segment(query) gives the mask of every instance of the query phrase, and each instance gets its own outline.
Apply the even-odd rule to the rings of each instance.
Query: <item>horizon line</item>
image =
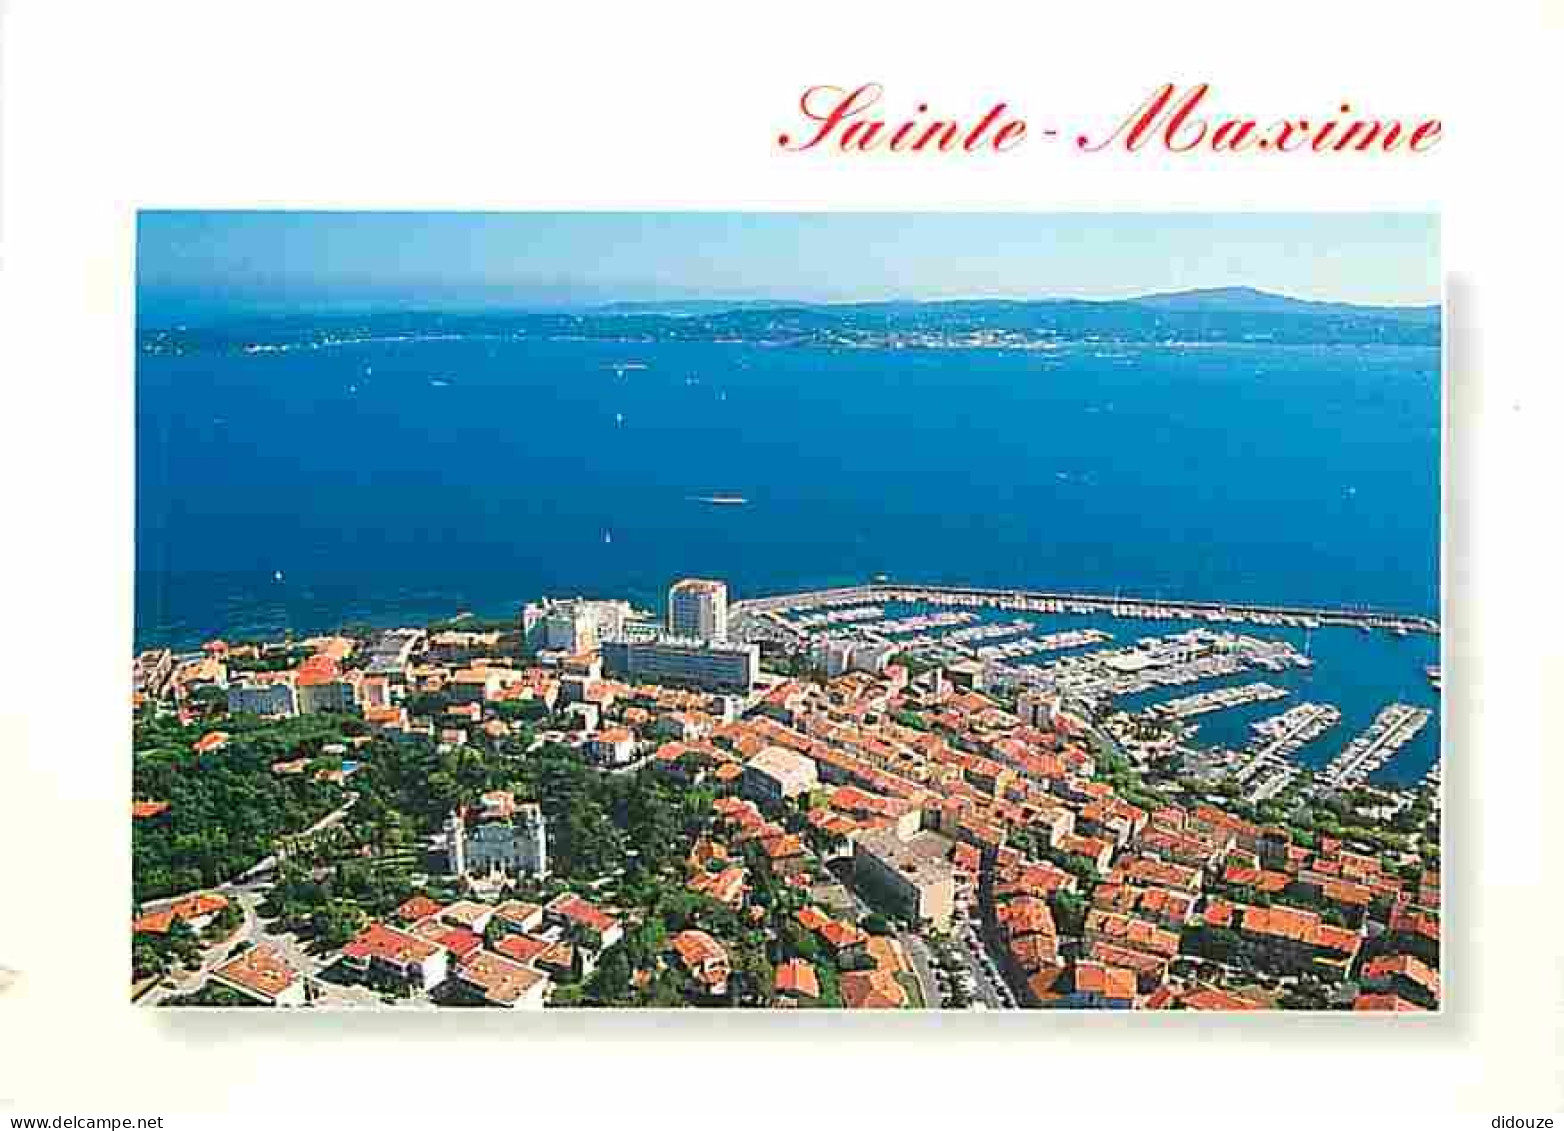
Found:
[[[1430,300],[1367,302],[1341,298],[1312,297],[1240,283],[1105,295],[970,293],[913,296],[889,294],[867,297],[804,298],[696,292],[675,297],[656,297],[523,299],[507,304],[497,295],[492,299],[481,298],[481,292],[514,289],[516,283],[446,283],[447,288],[474,292],[469,299],[459,300],[418,293],[441,286],[354,292],[340,286],[329,304],[370,306],[401,301],[404,313],[456,311],[464,307],[487,306],[492,313],[550,313],[568,310],[612,312],[613,307],[651,307],[702,304],[729,310],[760,305],[790,308],[848,307],[884,305],[933,305],[953,303],[1062,304],[1131,304],[1176,297],[1239,294],[1282,300],[1306,306],[1340,306],[1371,310],[1443,310],[1443,296]],[[281,284],[274,289],[230,292],[236,306],[243,304],[240,294],[259,304],[275,293],[278,306],[298,306],[321,301],[324,296],[298,296],[298,290]],[[213,306],[225,305],[225,299],[209,285],[178,283],[137,283],[137,295],[195,293],[213,296]],[[423,312],[416,309],[418,303],[428,303]],[[297,297],[290,303],[287,297],[290,291]]]

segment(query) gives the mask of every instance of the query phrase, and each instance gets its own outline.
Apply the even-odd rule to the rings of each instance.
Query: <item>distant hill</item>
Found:
[[[730,300],[713,299],[618,301],[592,307],[593,313],[633,315],[651,314],[678,317],[701,315],[740,310],[764,310],[793,308],[812,305],[794,300],[762,299]]]
[[[819,311],[829,313],[898,313],[914,317],[920,312],[1013,312],[1018,309],[1099,308],[1131,306],[1155,310],[1252,314],[1344,315],[1438,319],[1439,306],[1390,306],[1309,300],[1243,286],[1192,289],[1113,299],[1081,299],[1077,298],[896,300],[861,302],[818,302],[780,299],[633,301],[616,302],[592,308],[593,312],[621,314],[712,315],[744,311]]]
[[[1152,294],[1124,300],[1144,308],[1174,311],[1198,311],[1252,314],[1280,314],[1383,317],[1420,321],[1438,321],[1439,306],[1394,306],[1364,305],[1301,299],[1248,287],[1219,287]]]
[[[1439,345],[1442,319],[1437,306],[1389,307],[1303,300],[1244,287],[1225,287],[1107,300],[1057,299],[974,299],[827,304],[776,300],[620,302],[604,307],[563,311],[386,310],[351,316],[330,312],[265,319],[250,319],[162,332],[143,326],[142,349],[160,354],[255,348],[260,344],[314,345],[393,334],[492,334],[546,338],[559,336],[628,342],[749,342],[768,345],[915,348],[1024,348],[1072,342],[1171,343],[1267,343],[1287,345]]]

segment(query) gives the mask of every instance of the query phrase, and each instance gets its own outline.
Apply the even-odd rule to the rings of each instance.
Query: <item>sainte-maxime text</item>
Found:
[[[1172,154],[1311,153],[1426,153],[1442,139],[1440,119],[1372,116],[1360,113],[1347,101],[1336,102],[1329,114],[1265,119],[1221,108],[1207,82],[1185,86],[1165,82],[1124,113],[1074,133],[1074,148],[1084,153],[1159,151]],[[866,83],[853,88],[819,84],[805,89],[797,104],[802,127],[785,130],[777,138],[778,147],[787,152],[828,151],[847,153],[1005,153],[1016,149],[1033,137],[1057,142],[1060,129],[1035,127],[1005,100],[993,100],[964,115],[933,110],[927,101],[896,105],[878,83]]]

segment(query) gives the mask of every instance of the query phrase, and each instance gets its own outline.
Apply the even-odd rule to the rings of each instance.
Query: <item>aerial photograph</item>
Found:
[[[451,213],[142,211],[136,262],[134,651],[131,656],[130,997],[141,1006],[417,1010],[449,1008],[1436,1012],[1440,1010],[1442,285],[1438,216],[1422,213]]]

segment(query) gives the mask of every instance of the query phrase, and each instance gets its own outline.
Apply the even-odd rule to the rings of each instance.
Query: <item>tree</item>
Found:
[[[1079,936],[1083,931],[1089,904],[1085,897],[1077,892],[1060,889],[1054,893],[1053,910],[1058,930],[1063,934],[1069,936]]]
[[[168,959],[163,949],[151,940],[147,935],[139,934],[134,937],[132,952],[133,964],[133,973],[138,977],[147,977],[160,976],[168,970]]]
[[[894,928],[884,915],[878,912],[873,912],[864,917],[860,925],[864,931],[871,935],[884,937],[894,934]]]
[[[363,913],[352,905],[338,901],[334,901],[314,913],[309,922],[319,944],[326,949],[338,949],[346,945],[358,934],[363,922]]]
[[[606,1005],[619,1005],[627,1003],[632,993],[631,976],[633,971],[623,946],[615,946],[606,951],[586,985],[584,997],[593,1004]]]

